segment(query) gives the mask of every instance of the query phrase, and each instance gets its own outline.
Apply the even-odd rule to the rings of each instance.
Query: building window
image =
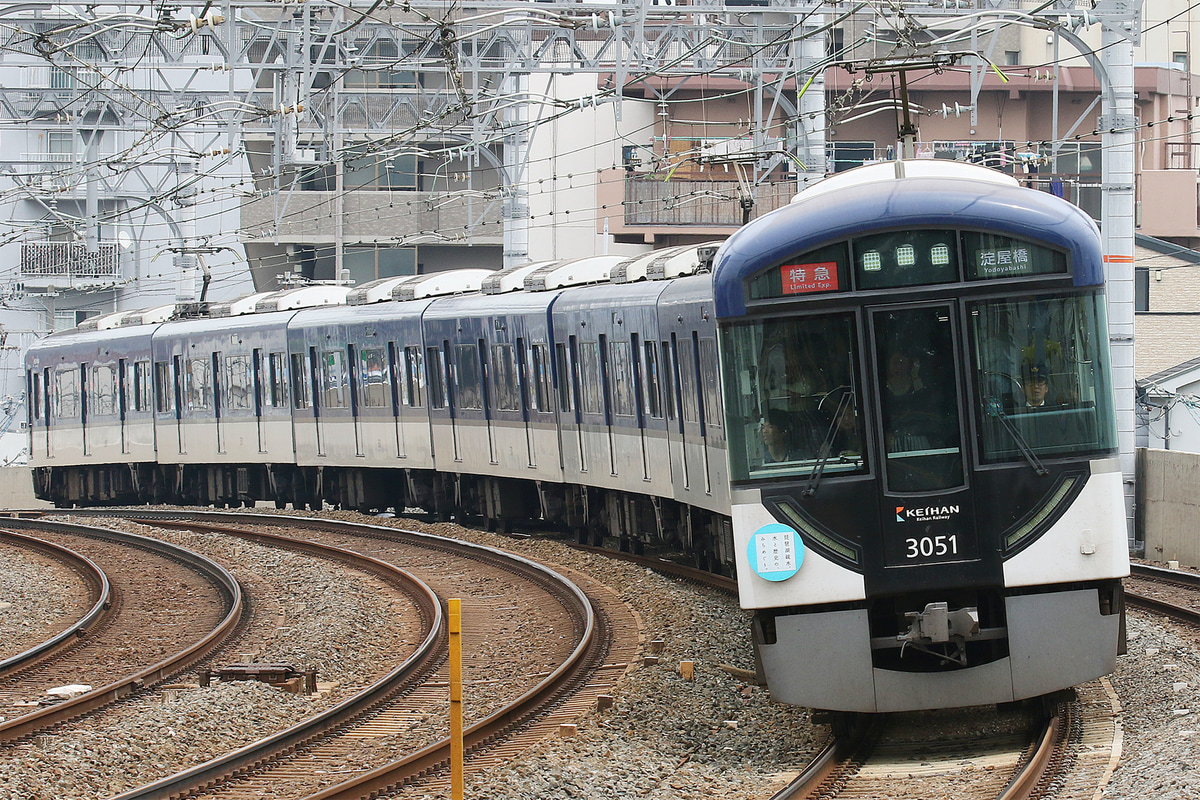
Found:
[[[1172,53],[1172,59],[1173,63],[1182,66],[1184,70],[1188,69],[1189,64],[1188,53],[1185,51],[1177,51]]]
[[[53,324],[53,332],[67,330],[76,327],[87,319],[91,317],[99,315],[101,312],[94,310],[67,310],[65,311],[57,310],[54,313]]]
[[[365,145],[346,149],[343,181],[345,189],[390,190],[415,190],[417,186],[417,157],[413,154],[390,155],[387,151],[372,152]]]
[[[1020,65],[1021,61],[1021,54],[1019,50],[1015,51],[1011,50],[1009,51],[1005,51],[1005,66],[1013,66]]]
[[[351,281],[360,285],[377,279],[416,274],[416,248],[368,246],[348,246],[344,249],[343,260],[343,268],[349,270]]]

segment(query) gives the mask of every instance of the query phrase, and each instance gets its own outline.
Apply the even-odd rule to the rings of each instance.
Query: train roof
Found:
[[[273,292],[255,303],[255,313],[306,308],[315,306],[344,304],[351,287],[328,285],[310,285]]]
[[[41,363],[52,356],[56,356],[60,360],[71,354],[85,354],[83,359],[92,358],[107,351],[114,343],[121,342],[129,343],[143,340],[148,351],[152,334],[157,326],[148,325],[132,327],[117,327],[101,331],[76,328],[58,332],[42,338],[32,343],[26,353],[27,360]]]
[[[635,256],[624,261],[614,267],[611,274],[611,282],[616,283],[627,283],[643,280],[653,280],[672,279],[711,270],[712,258],[719,246],[719,240],[698,245],[685,245],[655,250]]]
[[[862,167],[827,179],[796,195],[792,202],[742,227],[719,249],[713,270],[718,317],[732,317],[745,315],[745,281],[762,270],[819,245],[875,230],[926,227],[930,218],[952,219],[957,228],[993,230],[1049,243],[1071,253],[1075,286],[1101,285],[1103,264],[1096,223],[1083,211],[1059,197],[1021,186],[1009,177],[984,167],[940,160],[888,162]]]
[[[219,324],[214,324],[212,317],[204,316],[181,318],[167,321],[155,330],[155,340],[177,336],[205,336],[214,335],[219,336],[238,331],[246,331],[264,328],[282,327],[290,317],[297,313],[293,308],[282,311],[247,313],[231,316],[227,318],[221,317]]]
[[[395,301],[339,306],[328,306],[311,308],[300,311],[292,318],[288,325],[289,330],[298,330],[314,327],[359,324],[373,321],[382,324],[419,320],[423,311],[434,301],[434,297],[425,297],[418,300]]]

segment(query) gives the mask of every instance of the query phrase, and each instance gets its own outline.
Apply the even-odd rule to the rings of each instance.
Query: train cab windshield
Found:
[[[1116,446],[1102,293],[1058,297],[987,299],[966,304],[971,353],[967,378],[960,374],[954,304],[937,303],[907,308],[880,309],[869,315],[878,397],[865,398],[859,384],[860,364],[854,315],[848,312],[755,321],[730,326],[723,331],[731,475],[732,480],[799,480],[867,472],[864,448],[864,409],[878,404],[883,467],[890,492],[915,493],[951,489],[965,484],[969,450],[963,440],[970,427],[969,408],[958,401],[973,380],[977,462],[985,465],[1026,461],[1041,471],[1040,459],[1107,452]]]
[[[853,318],[848,312],[825,315],[750,322],[726,328],[724,347],[733,363],[725,370],[732,476],[735,481],[756,478],[805,478],[822,474],[851,474],[865,471],[863,452],[863,425],[860,413],[859,364]]]
[[[1056,298],[988,300],[967,307],[974,342],[981,437],[979,458],[985,463],[1099,452],[1116,448],[1116,434],[1112,421],[1112,390],[1108,383],[1108,342],[1102,294],[1090,294]]]

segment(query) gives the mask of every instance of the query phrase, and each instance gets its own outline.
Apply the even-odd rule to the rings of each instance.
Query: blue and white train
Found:
[[[711,570],[736,574],[742,606],[751,610],[760,672],[779,701],[838,711],[879,712],[1010,702],[1043,695],[1110,672],[1122,640],[1122,579],[1128,571],[1099,238],[1094,223],[1075,207],[990,170],[941,160],[877,164],[830,177],[716,246],[671,248],[630,259],[609,256],[533,264],[492,273],[473,270],[382,280],[356,288],[304,287],[213,305],[190,318],[170,308],[102,317],[40,341],[27,355],[32,463],[37,494],[61,506],[156,502],[224,505],[273,500],[279,507],[420,508],[445,517],[478,517],[494,528],[533,518],[630,551],[659,545]]]

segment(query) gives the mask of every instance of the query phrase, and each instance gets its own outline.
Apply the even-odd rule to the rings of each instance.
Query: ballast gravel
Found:
[[[79,575],[47,555],[22,547],[0,542],[0,626],[0,660],[17,655],[46,641],[69,627],[87,612],[86,585]]]
[[[635,667],[618,687],[612,708],[585,713],[573,738],[550,737],[507,765],[469,776],[466,796],[510,800],[537,798],[766,798],[788,781],[829,736],[826,727],[812,724],[808,710],[772,703],[766,690],[745,679],[754,667],[747,614],[738,608],[736,599],[647,572],[642,568],[573,550],[560,543],[539,538],[517,541],[448,524],[428,525],[401,519],[368,521],[462,538],[586,573],[615,587],[642,617],[647,640],[662,639],[657,665]],[[109,796],[156,776],[187,767],[294,722],[337,696],[312,699],[253,683],[214,684],[206,689],[184,688],[152,693],[104,717],[104,725],[75,725],[69,735],[46,735],[0,751],[0,800],[48,797],[63,800]],[[1200,692],[1200,662],[1194,637],[1135,612],[1129,614],[1129,654],[1120,657],[1112,682],[1122,702],[1123,749],[1118,768],[1101,796],[1115,800],[1190,800],[1200,797]],[[367,608],[337,614],[311,595],[279,598],[294,626],[286,638],[293,652],[330,660],[324,667],[352,680],[364,660],[395,657],[372,624]],[[307,583],[320,597],[341,588],[336,568],[323,569],[312,560],[289,581],[293,556],[276,551],[259,556],[245,546],[218,559],[269,575],[276,586]],[[16,594],[29,573],[7,567],[0,571],[0,597]],[[682,659],[696,662],[695,681],[683,681],[677,669]],[[40,602],[23,608],[34,619],[45,612]],[[319,615],[319,625],[304,616],[310,607]],[[403,796],[425,797],[418,786]],[[16,616],[15,608],[5,610],[9,625]],[[362,521],[361,515],[333,515]],[[270,560],[253,567],[258,556]]]

